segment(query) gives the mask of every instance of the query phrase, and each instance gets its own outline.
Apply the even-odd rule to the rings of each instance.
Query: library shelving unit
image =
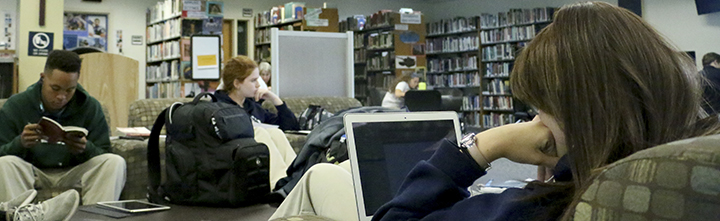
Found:
[[[426,27],[421,14],[402,14],[389,10],[384,10],[363,18],[368,23],[348,29],[354,32],[354,45],[355,75],[354,79],[355,87],[355,97],[364,105],[370,105],[379,106],[385,93],[397,77],[406,74],[414,73],[416,67],[422,67],[426,66],[422,43],[425,42]],[[346,31],[348,26],[345,22]]]
[[[153,7],[148,9],[146,13],[147,24],[146,31],[146,98],[167,98],[184,97],[186,89],[194,90],[189,87],[199,88],[198,83],[191,80],[190,63],[190,36],[195,34],[216,35],[222,35],[222,14],[207,14],[183,11],[183,5],[186,0],[165,0],[159,2]],[[206,1],[189,1],[189,4],[206,4]],[[222,7],[222,3],[217,6]]]
[[[337,8],[306,8],[302,6],[303,15],[293,16],[284,13],[284,7],[274,7],[269,11],[265,11],[257,14],[255,18],[255,33],[254,37],[255,51],[255,61],[270,61],[270,44],[271,28],[277,28],[280,30],[303,31],[332,32],[338,32],[338,12]]]
[[[515,112],[519,102],[514,100],[509,83],[509,76],[514,64],[514,60],[519,49],[525,46],[539,31],[550,23],[554,12],[555,8],[549,7],[545,8],[523,9],[512,9],[506,12],[496,14],[482,14],[480,18],[481,65],[482,71],[482,91],[480,95],[468,101],[469,108],[482,110],[466,117],[465,121],[484,128],[495,127],[515,122]]]
[[[478,55],[480,51],[479,30],[480,17],[476,16],[474,17],[458,17],[450,19],[443,19],[432,23],[428,23],[427,27],[428,33],[426,37],[427,71],[427,80],[428,89],[438,90],[443,94],[449,95],[462,96],[461,118],[466,126],[475,127],[479,127],[478,123],[472,120],[477,115],[482,111],[479,107],[473,105],[473,101],[479,98],[481,91],[481,80]]]

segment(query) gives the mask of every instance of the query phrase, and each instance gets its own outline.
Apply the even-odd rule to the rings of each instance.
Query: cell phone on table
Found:
[[[156,211],[169,210],[170,208],[169,206],[161,205],[142,201],[138,200],[122,200],[120,201],[112,201],[98,202],[97,205],[105,207],[122,211],[129,213],[138,213]]]

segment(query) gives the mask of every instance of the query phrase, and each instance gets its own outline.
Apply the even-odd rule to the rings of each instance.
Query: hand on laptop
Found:
[[[485,158],[479,160],[477,156],[473,156],[477,162],[481,165],[485,159],[490,162],[503,157],[518,163],[537,165],[553,168],[560,158],[546,153],[548,149],[553,149],[554,144],[554,140],[550,131],[537,116],[533,121],[506,125],[490,129],[476,135],[476,139],[475,146]]]

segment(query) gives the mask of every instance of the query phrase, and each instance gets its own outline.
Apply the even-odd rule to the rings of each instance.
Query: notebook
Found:
[[[347,146],[356,198],[356,205],[360,221],[370,220],[379,207],[392,199],[410,170],[420,161],[429,159],[437,148],[437,143],[446,138],[457,144],[461,134],[457,114],[453,112],[404,112],[382,113],[366,113],[348,114],[344,116],[344,122],[347,138]]]

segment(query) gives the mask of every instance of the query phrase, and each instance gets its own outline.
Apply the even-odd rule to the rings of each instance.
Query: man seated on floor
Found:
[[[87,205],[102,201],[118,200],[126,178],[126,164],[123,158],[110,152],[109,129],[99,102],[88,94],[78,83],[81,60],[77,54],[67,51],[55,50],[48,55],[43,73],[40,74],[40,80],[23,92],[10,97],[0,110],[0,165],[0,202],[5,202],[18,197],[29,190],[37,188],[81,188],[82,203]],[[69,133],[58,142],[47,142],[49,128],[44,128],[38,124],[42,117],[49,117],[64,126],[76,126],[88,129],[87,137]]]

